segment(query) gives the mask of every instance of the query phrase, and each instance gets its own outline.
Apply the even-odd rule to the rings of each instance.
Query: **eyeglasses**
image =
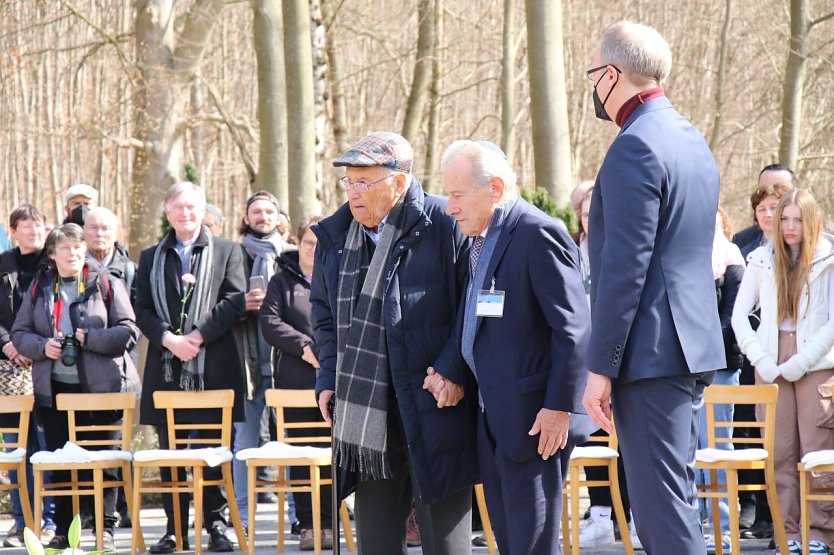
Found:
[[[602,69],[604,69],[610,66],[619,74],[623,72],[618,68],[611,64],[607,64],[590,69],[586,71],[586,76],[590,82],[594,82],[593,74]]]
[[[362,180],[356,181],[352,181],[346,176],[339,178],[339,185],[343,190],[348,191],[352,189],[362,192],[367,192],[371,186],[388,178],[396,174],[398,172],[391,172],[385,176],[372,182],[366,182]]]

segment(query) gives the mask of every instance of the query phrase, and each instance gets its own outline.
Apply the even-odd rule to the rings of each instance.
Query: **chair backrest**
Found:
[[[0,414],[19,414],[18,425],[13,427],[4,427],[0,428],[0,433],[2,436],[0,439],[0,449],[4,450],[19,448],[26,448],[28,437],[30,416],[34,405],[34,395],[24,395],[22,396],[0,396]],[[6,434],[13,434],[17,434],[17,441],[13,442],[6,441]]]
[[[773,453],[775,438],[775,424],[776,404],[778,393],[778,385],[774,384],[766,385],[712,385],[706,388],[704,395],[707,424],[707,445],[711,448],[715,448],[724,443],[745,444],[764,447],[769,453]],[[715,405],[721,404],[746,405],[760,405],[764,407],[765,418],[763,422],[755,421],[715,421]],[[760,437],[733,437],[732,429],[748,428],[761,430]],[[716,431],[719,427],[727,429],[726,437],[716,437]]]
[[[216,445],[231,448],[231,434],[232,410],[234,403],[234,390],[228,389],[191,392],[175,391],[156,391],[153,395],[155,408],[166,410],[169,439],[169,445],[170,449],[187,448],[192,445]],[[211,423],[177,423],[175,418],[177,411],[190,410],[204,410],[206,409],[219,409],[221,413],[220,421]],[[198,430],[214,430],[218,433],[216,438],[206,437],[192,437],[188,434],[178,438],[176,433],[181,430],[189,431]]]
[[[56,396],[57,410],[67,411],[69,437],[70,441],[82,447],[110,447],[127,451],[131,450],[133,419],[137,398],[136,394],[132,392],[116,392],[114,393],[61,393]],[[76,412],[89,412],[92,411],[122,411],[121,423],[115,423],[107,425],[79,425],[76,416]],[[107,438],[115,434],[104,434],[104,432],[116,432],[121,431],[121,437]]]
[[[314,390],[268,389],[265,394],[266,405],[275,409],[277,440],[289,444],[323,444],[330,445],[330,436],[308,436],[302,437],[298,436],[288,437],[287,430],[295,429],[329,428],[328,424],[321,419],[298,421],[294,418],[288,423],[284,409],[314,408],[318,411]]]

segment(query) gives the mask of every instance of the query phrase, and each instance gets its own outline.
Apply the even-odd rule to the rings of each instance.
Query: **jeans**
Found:
[[[261,424],[265,406],[265,393],[270,380],[265,376],[261,384],[253,393],[253,400],[244,400],[245,422],[234,422],[234,441],[233,450],[235,454],[245,449],[258,447],[261,433]],[[246,462],[235,458],[233,462],[233,471],[234,493],[236,497],[243,525],[248,525],[248,483]],[[257,503],[257,498],[252,501]]]
[[[714,385],[739,385],[739,379],[740,371],[723,370],[715,372]],[[719,509],[721,533],[714,531],[717,537],[729,533],[729,506],[726,498],[719,498]],[[734,404],[720,404],[715,406],[715,422],[733,422]],[[700,412],[698,449],[707,448],[707,419],[706,408]],[[696,484],[701,485],[710,484],[710,472],[705,470],[696,470]],[[711,512],[712,504],[710,499],[700,499],[702,510],[706,512],[707,517],[711,520],[712,516]],[[721,438],[732,437],[733,428],[719,427],[716,430],[716,436]],[[717,471],[718,484],[726,485],[726,471]],[[728,450],[734,450],[733,443],[717,443],[716,448]]]
[[[27,481],[30,503],[34,503],[34,481],[31,463],[28,462],[28,457],[37,451],[47,448],[44,435],[37,422],[37,412],[33,411],[30,421],[30,430],[26,447],[27,451]],[[55,513],[55,504],[53,496],[43,498],[42,517],[42,528],[55,530],[56,526],[54,521]],[[24,518],[18,490],[14,489],[10,491],[13,516],[16,528],[21,532],[25,526]],[[18,434],[14,433],[6,433],[3,440],[8,443],[16,443]],[[13,483],[17,483],[17,472],[12,471],[9,478]],[[51,471],[45,474],[45,483],[51,482]]]

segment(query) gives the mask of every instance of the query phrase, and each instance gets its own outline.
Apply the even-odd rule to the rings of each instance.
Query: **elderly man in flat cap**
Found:
[[[394,133],[373,133],[358,142],[332,163],[347,170],[340,183],[349,201],[313,229],[318,238],[311,296],[316,348],[321,367],[315,388],[324,418],[334,426],[335,456],[341,469],[356,474],[355,511],[360,554],[406,554],[406,520],[415,499],[424,554],[470,554],[471,487],[478,479],[472,410],[477,396],[464,395],[465,364],[451,341],[456,315],[466,278],[468,254],[467,242],[453,219],[445,214],[446,199],[426,194],[412,172],[413,151],[407,140]],[[422,388],[427,372],[436,372],[448,378],[456,405],[440,408],[433,395]]]

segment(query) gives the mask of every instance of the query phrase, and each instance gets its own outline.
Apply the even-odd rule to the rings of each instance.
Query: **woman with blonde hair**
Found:
[[[800,499],[797,463],[807,452],[834,448],[834,429],[820,424],[819,418],[823,410],[820,386],[834,383],[834,280],[831,269],[834,264],[834,238],[823,234],[821,210],[812,196],[803,190],[792,190],[782,196],[776,208],[772,242],[751,252],[733,312],[732,325],[740,348],[756,369],[756,383],[778,383],[776,434],[780,447],[774,454],[778,498],[788,538],[789,553],[801,553],[800,532]],[[828,553],[834,542],[834,514],[817,503],[811,503],[810,553]],[[752,330],[748,316],[758,306],[761,310],[761,323],[756,331]],[[813,480],[829,482],[830,477],[824,475]]]

